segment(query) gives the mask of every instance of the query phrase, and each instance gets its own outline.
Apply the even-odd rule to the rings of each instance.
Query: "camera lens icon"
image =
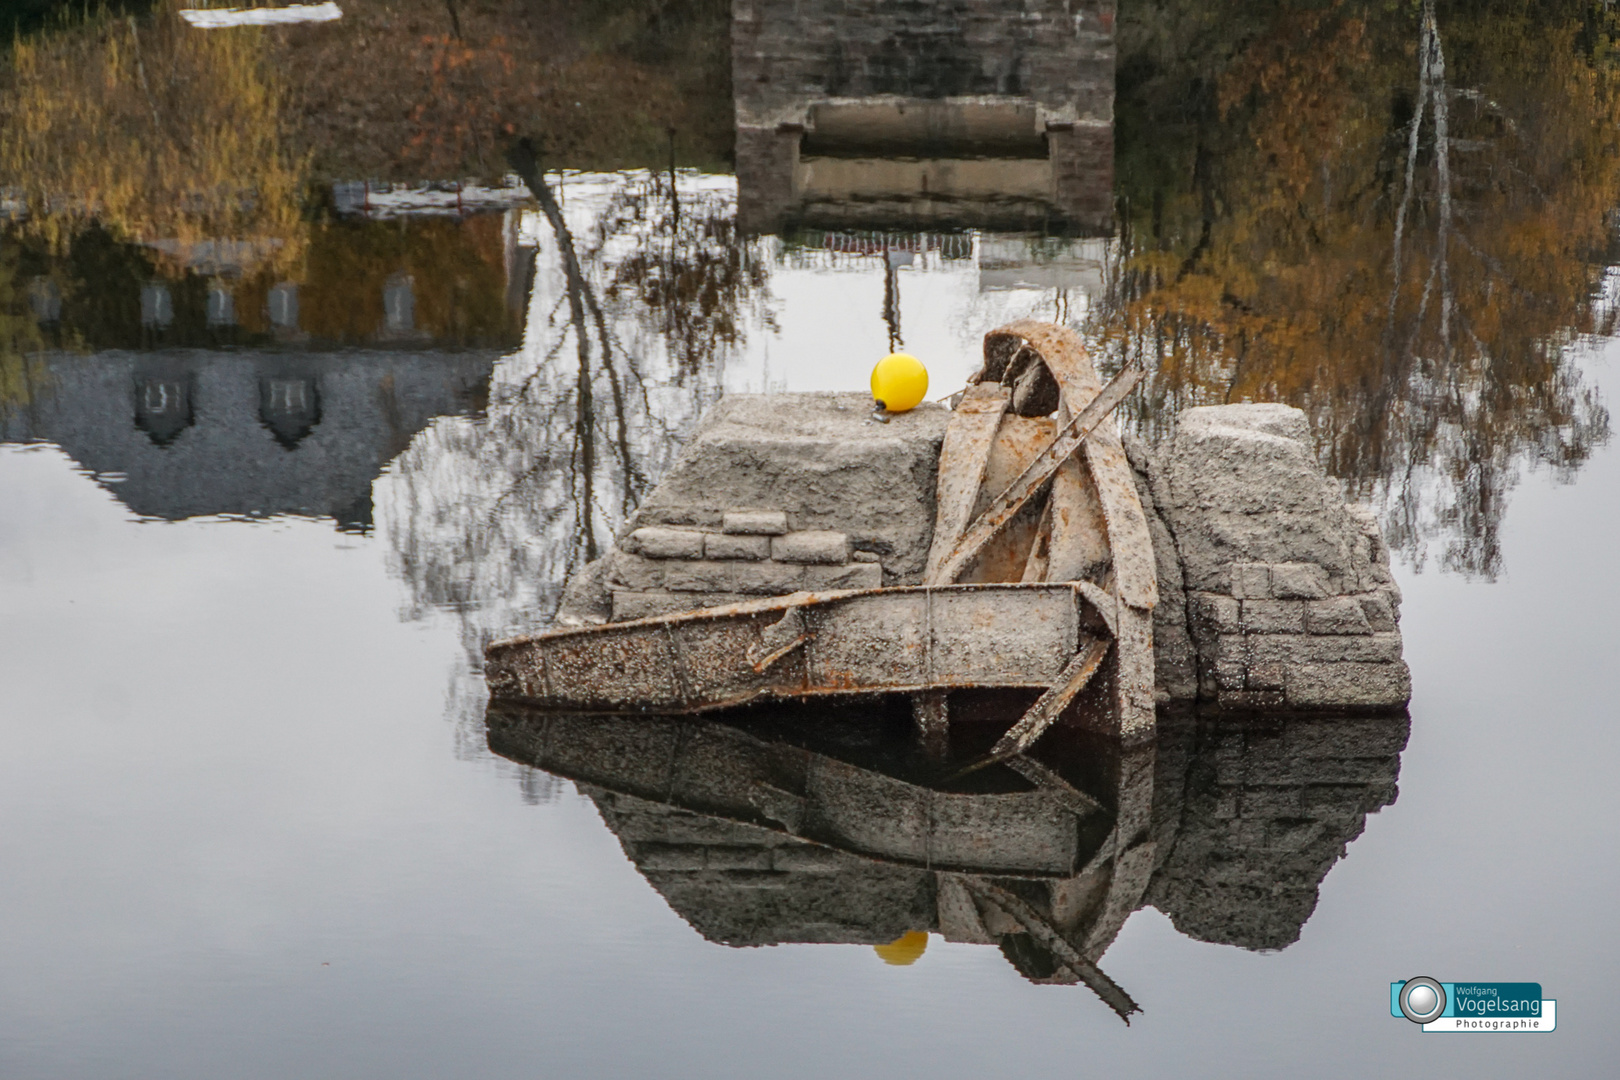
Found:
[[[1418,977],[1406,982],[1399,993],[1398,1004],[1405,1017],[1414,1023],[1425,1024],[1435,1020],[1443,1014],[1447,1004],[1445,990],[1438,981],[1427,977]]]

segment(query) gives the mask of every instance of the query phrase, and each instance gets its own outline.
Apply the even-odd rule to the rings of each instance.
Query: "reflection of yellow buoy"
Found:
[[[910,931],[888,944],[873,946],[874,952],[887,964],[897,966],[908,966],[922,956],[928,944],[929,936],[926,931]]]
[[[905,412],[915,407],[923,400],[928,388],[928,373],[917,357],[902,353],[893,353],[880,360],[873,370],[871,378],[872,394],[878,403],[891,413]]]

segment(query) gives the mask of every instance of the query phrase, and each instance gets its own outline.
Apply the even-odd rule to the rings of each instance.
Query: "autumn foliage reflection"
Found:
[[[1488,577],[1502,569],[1498,533],[1505,496],[1525,464],[1573,471],[1609,433],[1607,411],[1581,380],[1574,354],[1585,336],[1613,331],[1614,309],[1598,301],[1620,187],[1620,86],[1609,50],[1615,26],[1599,7],[1546,4],[1506,13],[1430,3],[1403,14],[1363,4],[1289,5],[1232,31],[1243,38],[1177,83],[1150,59],[1164,43],[1122,22],[1121,254],[1092,332],[1115,359],[1144,354],[1159,368],[1143,421],[1149,428],[1184,406],[1246,400],[1284,400],[1308,411],[1331,471],[1387,508],[1386,536],[1420,563],[1432,549],[1444,567]]]
[[[59,32],[11,43],[9,64],[0,65],[0,181],[13,216],[22,215],[28,230],[63,248],[92,220],[118,240],[155,242],[183,266],[197,245],[228,239],[252,247],[259,262],[294,266],[301,252],[299,220],[305,163],[288,150],[285,87],[256,28],[202,34],[175,17],[176,0],[164,0],[149,19],[98,17]]]

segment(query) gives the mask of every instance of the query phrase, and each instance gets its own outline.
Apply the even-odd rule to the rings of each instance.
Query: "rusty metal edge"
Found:
[[[703,608],[640,619],[578,627],[568,627],[496,640],[484,646],[485,655],[546,641],[605,634],[633,628],[658,627],[673,623],[709,621],[743,615],[764,614],[870,595],[888,595],[1017,591],[1068,590],[1093,605],[1071,582],[997,582],[941,585],[889,586],[874,589],[805,591],[715,607]]]

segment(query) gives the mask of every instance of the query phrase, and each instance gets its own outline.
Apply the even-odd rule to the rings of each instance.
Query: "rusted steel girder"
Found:
[[[738,704],[759,698],[996,687],[1046,688],[1057,680],[1084,645],[1105,635],[1103,619],[1073,584],[1012,583],[808,593],[629,622],[554,632],[493,643],[487,648],[485,675],[493,697],[552,707],[605,712],[687,712]]]

